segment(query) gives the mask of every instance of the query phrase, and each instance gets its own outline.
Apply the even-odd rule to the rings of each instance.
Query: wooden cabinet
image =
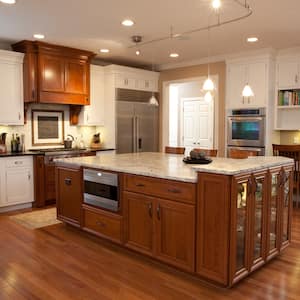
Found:
[[[79,117],[79,121],[78,125],[82,125],[89,126],[89,125],[96,126],[94,125],[100,126],[104,126],[104,115],[105,111],[104,96],[104,70],[102,66],[95,65],[91,65],[90,68],[90,105],[86,106],[82,109]]]
[[[1,198],[0,205],[1,207],[20,204],[25,203],[30,203],[34,201],[33,171],[33,160],[31,156],[26,157],[10,158],[2,158],[0,163],[1,167],[0,173],[1,173],[0,189],[2,193]]]
[[[268,102],[268,62],[254,62],[248,63],[243,63],[239,62],[235,63],[229,63],[227,71],[227,107],[231,109],[236,108],[266,107]],[[243,97],[242,92],[246,84],[249,84],[252,89],[254,96],[250,97]]]
[[[0,125],[24,125],[24,120],[23,87],[23,54],[9,51],[0,50],[0,102],[1,106],[0,113]]]
[[[164,184],[169,184],[170,189],[170,182],[158,179],[148,177],[129,175],[124,175],[124,189],[128,191],[123,193],[125,222],[125,243],[127,247],[156,258],[182,269],[189,271],[194,271],[195,227],[195,206],[191,204],[187,204],[184,202],[190,203],[188,192],[182,194],[178,191],[179,197],[171,191],[166,190]],[[178,190],[183,189],[190,192],[195,195],[195,185],[192,184],[173,181],[173,186],[178,185]],[[154,198],[153,195],[163,195]],[[157,182],[161,183],[160,187]],[[163,196],[167,199],[160,198]],[[184,185],[187,185],[186,190]]]
[[[23,41],[11,46],[14,50],[25,53],[24,66],[24,97],[25,102],[56,103],[63,104],[85,105],[89,105],[89,69],[90,61],[94,54],[88,51],[58,46],[36,41]]]
[[[57,209],[57,218],[62,221],[80,227],[81,214],[82,194],[82,173],[80,169],[73,169],[61,167],[56,167],[56,187]]]

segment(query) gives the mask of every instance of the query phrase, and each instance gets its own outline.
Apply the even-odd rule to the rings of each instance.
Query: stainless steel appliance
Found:
[[[265,152],[265,126],[266,122],[265,117],[265,108],[259,108],[257,109],[244,109],[232,110],[230,115],[228,118],[228,128],[227,141],[228,147],[237,147],[245,150],[254,148],[261,151],[259,151],[262,156]]]
[[[104,172],[97,170],[87,169],[83,169],[84,189],[84,198],[83,203],[106,209],[112,211],[118,211],[119,207],[118,186],[118,176],[116,173]]]
[[[122,89],[117,89],[117,153],[148,152],[154,152],[158,151],[158,107],[149,105],[148,102],[151,96],[150,92],[137,91]]]

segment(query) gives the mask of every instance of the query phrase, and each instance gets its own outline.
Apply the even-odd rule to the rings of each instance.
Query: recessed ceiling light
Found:
[[[129,27],[134,25],[134,21],[133,21],[129,19],[126,19],[124,20],[120,23],[124,26],[125,26]]]
[[[46,37],[42,34],[34,34],[33,37],[37,39],[43,39]]]
[[[252,43],[259,41],[258,40],[258,38],[256,37],[249,37],[248,39],[247,37],[247,42]]]
[[[16,2],[16,0],[0,0],[0,2],[7,4],[15,4]]]
[[[135,52],[138,57],[141,53],[141,51],[140,50],[136,50],[136,52]]]
[[[169,55],[171,58],[175,58],[179,57],[179,54],[178,53],[172,53]]]
[[[100,49],[100,52],[103,53],[109,53],[111,51],[108,49]]]
[[[219,0],[213,0],[212,3],[213,8],[215,9],[219,9],[221,6],[221,1]]]

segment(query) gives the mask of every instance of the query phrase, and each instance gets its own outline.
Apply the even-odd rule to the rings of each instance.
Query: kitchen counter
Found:
[[[130,154],[113,154],[100,157],[84,157],[60,159],[54,160],[60,164],[73,165],[94,168],[138,175],[140,175],[187,182],[197,182],[197,172],[203,172],[226,175],[232,175],[283,165],[291,164],[293,160],[283,157],[250,157],[246,159],[214,158],[212,163],[205,165],[200,165],[186,164],[182,161],[183,155],[159,153],[132,153]]]
[[[20,156],[37,155],[41,155],[43,154],[37,151],[35,152],[30,151],[26,151],[24,152],[20,152],[16,153],[12,152],[0,153],[0,158],[3,157],[13,157]]]

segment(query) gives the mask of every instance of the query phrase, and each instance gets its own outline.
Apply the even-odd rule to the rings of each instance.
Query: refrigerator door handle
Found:
[[[139,117],[136,117],[136,152],[140,152],[141,150],[141,141],[139,129]]]
[[[136,118],[135,115],[132,119],[133,125],[133,142],[132,140],[133,144],[133,152],[137,152],[137,147],[136,143],[137,139],[136,132]]]

